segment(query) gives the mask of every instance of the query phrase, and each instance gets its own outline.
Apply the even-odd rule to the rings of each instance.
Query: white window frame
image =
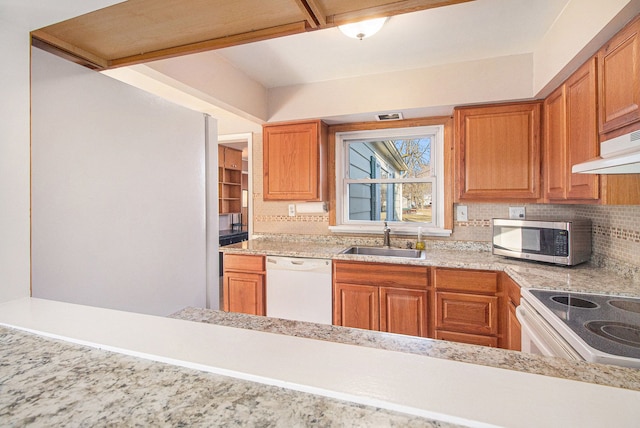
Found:
[[[400,235],[416,235],[418,226],[422,228],[423,235],[432,236],[450,236],[452,230],[444,229],[444,125],[433,125],[416,127],[377,129],[373,130],[338,132],[335,136],[336,193],[336,225],[328,227],[334,233],[377,234],[383,233],[383,221],[354,221],[348,220],[347,205],[345,201],[348,196],[346,179],[348,171],[346,144],[350,141],[371,139],[416,138],[432,134],[431,153],[431,163],[434,179],[434,198],[431,203],[434,208],[432,213],[433,219],[432,223],[406,222],[388,222],[393,234]],[[412,179],[387,179],[382,182],[395,183],[410,181]]]

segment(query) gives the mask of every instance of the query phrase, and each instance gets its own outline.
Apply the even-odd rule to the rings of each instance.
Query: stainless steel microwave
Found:
[[[587,219],[580,219],[564,221],[555,220],[503,219],[492,219],[492,226],[493,237],[492,242],[492,250],[493,254],[522,259],[538,261],[570,266],[588,261],[591,256],[591,221]]]

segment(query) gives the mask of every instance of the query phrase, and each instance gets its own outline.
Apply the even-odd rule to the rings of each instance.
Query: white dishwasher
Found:
[[[331,260],[302,258],[278,257],[268,256],[266,260],[266,316],[327,324],[332,324],[332,301]]]

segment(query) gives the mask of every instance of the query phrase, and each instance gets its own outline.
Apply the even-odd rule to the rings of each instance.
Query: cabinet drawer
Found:
[[[240,271],[263,272],[265,271],[264,262],[264,256],[229,254],[224,254],[224,270]]]
[[[428,267],[422,266],[370,263],[334,261],[334,281],[344,283],[407,288],[426,289],[429,284]]]
[[[498,290],[497,272],[489,271],[464,270],[452,269],[436,269],[435,276],[435,285],[436,289],[444,289],[454,291],[461,291],[491,294],[495,294]]]
[[[442,292],[436,292],[436,329],[448,330],[474,334],[497,335],[498,331],[498,298],[494,296],[487,296],[471,294]]]
[[[453,341],[454,342],[471,344],[492,347],[497,347],[498,341],[496,337],[470,334],[446,331],[435,331],[435,338],[441,340]]]

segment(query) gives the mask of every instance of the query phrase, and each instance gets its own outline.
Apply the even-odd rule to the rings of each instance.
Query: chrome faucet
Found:
[[[390,247],[390,229],[388,226],[387,222],[385,220],[384,224],[384,228],[383,230],[384,236],[383,247],[388,248]]]

